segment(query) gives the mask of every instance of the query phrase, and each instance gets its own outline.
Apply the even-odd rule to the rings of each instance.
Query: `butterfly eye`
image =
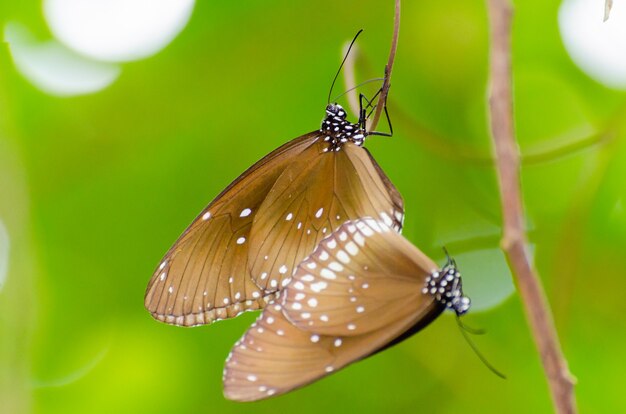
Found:
[[[334,103],[329,103],[326,107],[326,112],[327,116],[331,117],[336,115],[338,111],[338,105]]]

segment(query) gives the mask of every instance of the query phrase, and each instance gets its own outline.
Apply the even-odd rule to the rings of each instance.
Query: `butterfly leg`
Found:
[[[390,133],[374,131],[368,132],[368,135],[383,136],[389,137],[393,136],[393,128],[388,112],[386,103],[385,101],[384,108],[385,115],[389,128]],[[367,106],[372,108],[365,118],[364,118],[362,126],[365,127],[365,119],[369,118],[377,106],[371,104],[380,93],[382,89],[378,89],[380,90],[373,96],[371,100],[369,100],[362,94],[360,95],[361,101],[361,107],[363,108],[362,104],[363,99],[368,102]],[[362,108],[362,117],[364,114],[365,110]]]
[[[367,117],[366,112],[366,108],[369,108],[371,105],[371,101],[367,99],[363,93],[359,93],[359,119],[358,123],[360,128],[365,129]],[[363,101],[367,101],[367,106],[364,106]]]

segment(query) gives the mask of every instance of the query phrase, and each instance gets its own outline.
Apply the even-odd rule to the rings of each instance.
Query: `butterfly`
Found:
[[[366,113],[362,105],[358,123],[350,123],[341,105],[329,103],[320,129],[294,139],[264,157],[235,180],[201,212],[169,250],[152,275],[145,294],[145,306],[154,318],[167,323],[182,326],[196,326],[236,316],[245,311],[260,309],[273,300],[290,278],[297,265],[312,252],[319,242],[348,220],[369,216],[376,217],[397,231],[401,230],[404,214],[402,197],[363,144],[367,136],[383,134],[366,130]]]
[[[463,294],[461,276],[454,261],[450,258],[442,269],[406,239],[380,220],[365,218],[346,222],[320,243],[311,255],[300,263],[291,281],[281,293],[279,299],[265,308],[257,320],[234,346],[226,361],[223,380],[225,396],[231,400],[252,401],[279,395],[308,384],[348,365],[382,350],[410,336],[425,327],[447,309],[452,309],[459,317],[470,309],[470,299]]]

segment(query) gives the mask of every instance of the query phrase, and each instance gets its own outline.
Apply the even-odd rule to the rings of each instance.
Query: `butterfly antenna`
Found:
[[[468,333],[474,335],[482,335],[486,334],[486,330],[482,329],[478,329],[470,327],[462,322],[460,318],[460,317],[457,316],[457,323],[460,328],[464,330]]]
[[[357,85],[347,90],[334,98],[333,101],[336,101],[348,93],[359,88],[364,85],[371,83],[380,81],[384,81],[384,78],[372,78]]]
[[[447,261],[446,267],[448,265],[450,265],[456,267],[456,261],[450,256],[448,251],[446,247],[444,246],[442,246],[442,248],[445,254]]]
[[[351,42],[346,53],[338,70],[334,78],[329,91],[327,104],[330,103],[330,100],[333,88],[344,64],[348,57],[351,49],[360,34],[362,33],[363,29],[360,29],[355,36]]]
[[[480,352],[474,343],[469,336],[467,332],[463,327],[462,323],[460,321],[459,316],[457,316],[457,323],[463,336],[468,344],[469,344],[471,348],[484,365],[497,376],[503,379],[506,379],[506,376],[495,368]]]

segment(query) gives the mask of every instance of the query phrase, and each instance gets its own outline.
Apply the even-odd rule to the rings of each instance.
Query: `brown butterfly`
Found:
[[[346,222],[318,245],[313,253],[299,265],[292,279],[276,301],[265,308],[258,319],[235,345],[228,357],[224,371],[224,393],[227,398],[239,401],[253,401],[284,393],[303,386],[390,346],[406,338],[422,329],[448,308],[461,316],[470,308],[470,299],[463,295],[461,277],[452,259],[440,270],[435,263],[385,223],[369,218]]]
[[[302,259],[310,254],[318,243],[346,221],[368,216],[380,218],[388,226],[400,231],[403,219],[403,199],[370,154],[362,145],[368,136],[384,134],[366,130],[366,113],[362,107],[359,121],[355,124],[348,121],[344,110],[339,104],[329,104],[320,129],[297,138],[280,147],[256,163],[233,182],[204,209],[169,250],[153,274],[146,291],[145,306],[155,319],[176,325],[194,326],[236,316],[244,311],[262,308],[275,297]]]

